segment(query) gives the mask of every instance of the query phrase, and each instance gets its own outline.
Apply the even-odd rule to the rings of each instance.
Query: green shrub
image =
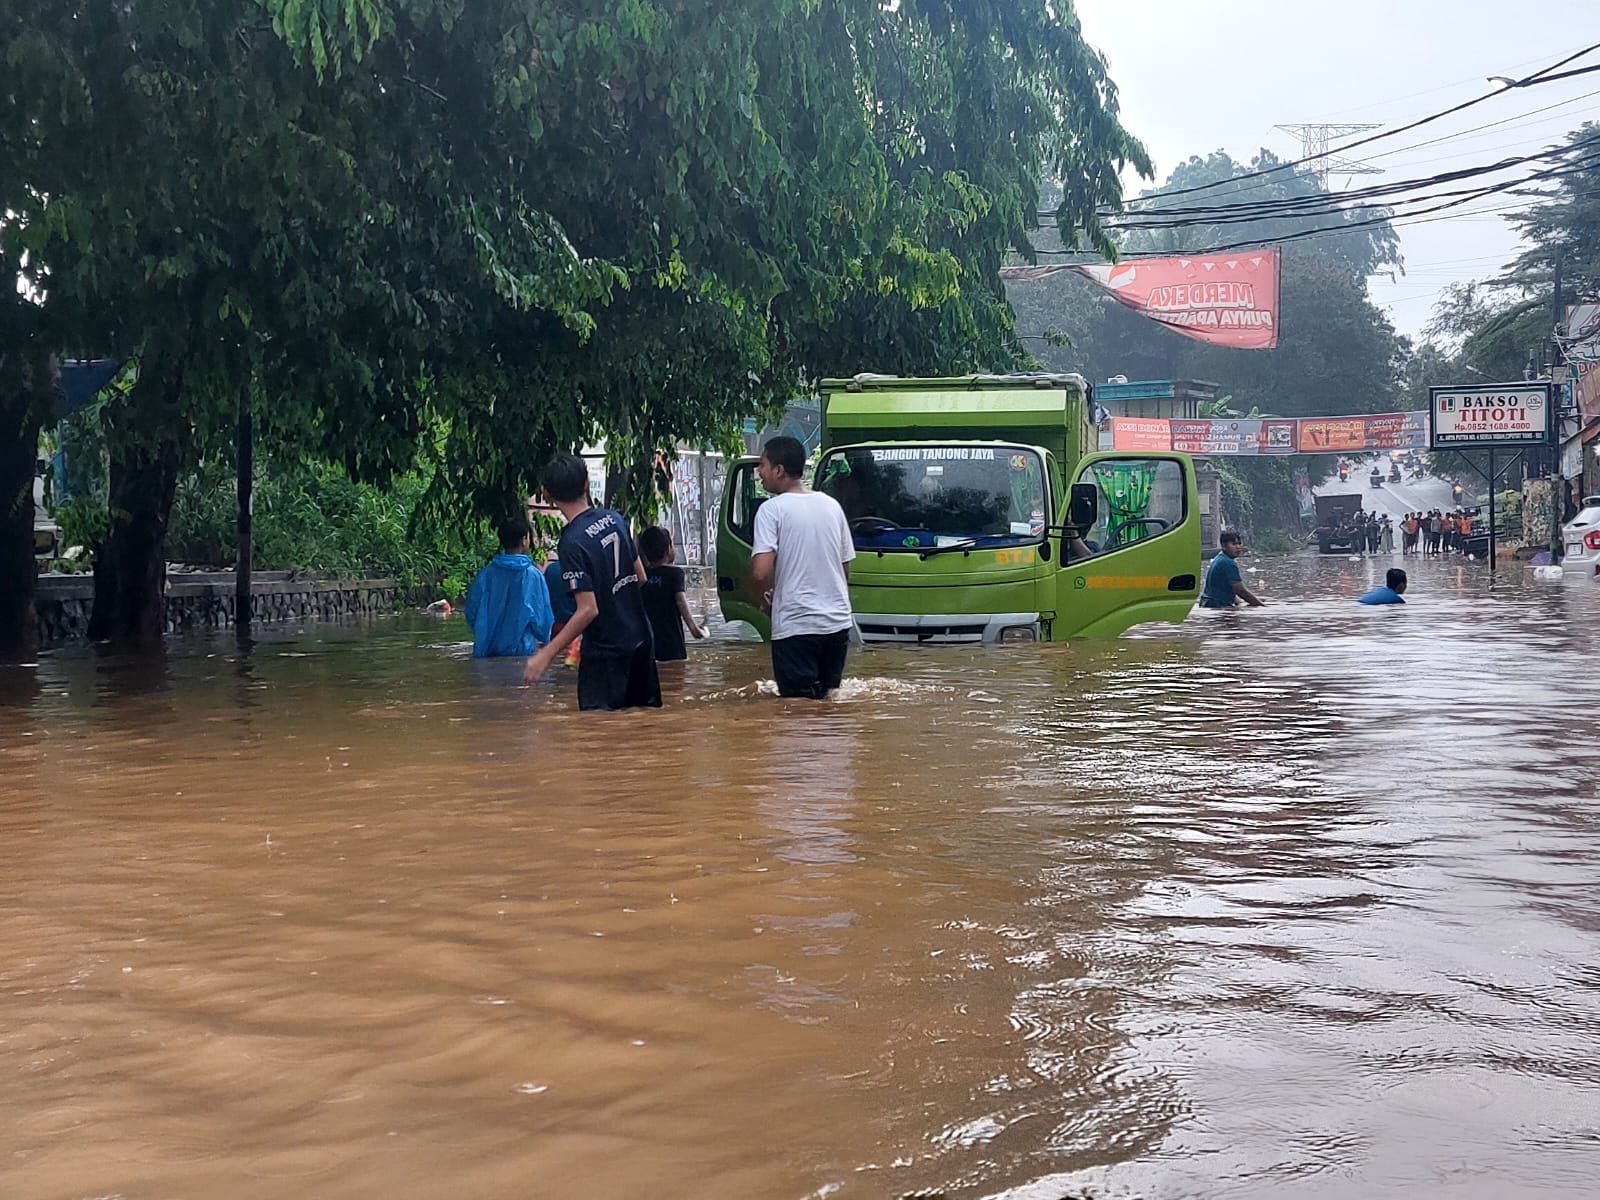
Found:
[[[340,467],[328,463],[268,460],[260,466],[254,492],[254,563],[257,570],[289,569],[340,578],[391,577],[409,601],[463,597],[476,571],[496,552],[495,540],[485,522],[465,519],[457,525],[440,523],[421,503],[430,479],[420,470],[397,477],[387,490],[355,482]],[[236,551],[235,479],[231,462],[212,458],[184,476],[179,482],[168,531],[168,557],[174,561],[216,567],[232,566]]]

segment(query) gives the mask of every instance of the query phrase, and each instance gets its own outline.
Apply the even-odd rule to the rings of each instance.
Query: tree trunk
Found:
[[[111,430],[109,488],[110,532],[96,553],[94,602],[89,637],[149,646],[160,642],[164,632],[165,537],[182,459],[182,432],[175,418],[181,393],[181,378],[164,378],[143,367],[126,411],[118,415],[123,429]]]
[[[0,354],[0,661],[12,661],[31,655],[37,647],[36,564],[33,551],[33,485],[41,424],[52,409],[58,368],[52,356],[31,346],[20,353]]]

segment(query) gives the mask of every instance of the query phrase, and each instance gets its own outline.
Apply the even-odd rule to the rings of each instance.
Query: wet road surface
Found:
[[[765,648],[728,639],[693,646],[661,712],[579,717],[569,675],[523,690],[514,664],[472,662],[461,625],[408,619],[274,635],[243,657],[227,642],[179,641],[155,661],[64,650],[0,675],[0,1196],[15,1200],[355,1197],[971,1197],[1591,1197],[1600,1162],[1600,755],[1595,736],[1600,589],[1418,560],[1404,610],[1352,605],[1389,562],[1302,557],[1244,562],[1269,608],[1195,616],[1109,644],[864,652],[840,701],[812,706],[765,695]]]

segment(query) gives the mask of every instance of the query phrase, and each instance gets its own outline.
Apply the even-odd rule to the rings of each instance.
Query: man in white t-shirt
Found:
[[[853,540],[844,511],[832,497],[804,487],[805,449],[796,438],[780,436],[767,441],[755,470],[770,496],[756,512],[752,567],[755,584],[768,599],[772,616],[772,656],[775,679],[781,696],[821,699],[840,685],[853,621],[848,589],[849,562],[856,556]]]

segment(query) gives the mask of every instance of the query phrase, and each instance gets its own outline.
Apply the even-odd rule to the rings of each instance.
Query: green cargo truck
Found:
[[[851,572],[851,594],[859,633],[869,643],[988,643],[1118,635],[1137,622],[1183,620],[1197,597],[1201,553],[1199,504],[1192,461],[1180,452],[1093,452],[1098,439],[1089,385],[1075,374],[916,379],[866,375],[823,382],[823,428],[811,486],[838,499],[850,522],[857,553]],[[770,624],[749,577],[754,518],[765,497],[749,457],[732,464],[725,482],[717,554],[718,595],[725,619],[747,621],[768,637]]]

